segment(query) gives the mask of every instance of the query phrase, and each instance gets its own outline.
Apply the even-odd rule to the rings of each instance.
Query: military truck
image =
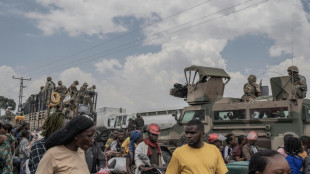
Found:
[[[59,111],[65,112],[66,108],[65,107],[61,107],[60,108],[61,103],[64,106],[65,104],[67,105],[71,105],[76,107],[76,113],[80,114],[85,114],[91,117],[96,121],[96,113],[91,112],[91,110],[95,111],[96,109],[97,99],[98,95],[95,91],[94,96],[92,99],[93,106],[92,110],[90,104],[83,104],[79,102],[71,102],[74,100],[70,100],[70,96],[68,94],[62,101],[60,98],[60,94],[54,91],[42,92],[42,91],[37,94],[33,94],[29,96],[29,97],[25,103],[23,103],[22,112],[26,119],[29,123],[29,127],[31,131],[41,128],[43,126],[44,122],[48,117],[51,114],[57,110]],[[47,100],[48,97],[51,100]],[[66,102],[67,99],[70,102]],[[72,109],[71,113],[74,110]],[[68,115],[67,113],[64,115]],[[47,102],[50,101],[49,103]]]
[[[265,148],[276,149],[283,144],[283,137],[287,134],[292,134],[298,137],[305,134],[310,134],[310,99],[296,99],[293,94],[294,92],[294,86],[290,76],[276,77],[271,78],[270,81],[272,92],[272,96],[261,96],[250,102],[245,102],[238,98],[223,97],[225,86],[229,81],[230,77],[223,69],[198,66],[192,66],[184,69],[186,81],[186,85],[177,84],[170,90],[170,94],[174,96],[184,98],[189,105],[183,109],[179,119],[177,119],[177,124],[170,129],[162,133],[163,137],[169,138],[160,140],[168,146],[176,146],[182,143],[182,137],[184,134],[184,127],[188,121],[195,119],[201,120],[204,124],[206,133],[219,133],[226,135],[233,132],[236,135],[246,135],[251,131],[256,131],[258,134],[258,145]]]

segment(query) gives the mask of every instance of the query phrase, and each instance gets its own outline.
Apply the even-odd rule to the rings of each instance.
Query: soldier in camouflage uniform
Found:
[[[51,77],[47,77],[47,81],[45,86],[43,90],[45,92],[46,100],[46,104],[47,106],[50,102],[51,98],[51,94],[55,89],[55,83],[53,82]]]
[[[288,74],[288,75],[292,76],[293,80],[293,84],[295,85],[295,89],[294,94],[297,99],[301,99],[306,97],[307,89],[307,85],[305,76],[299,75],[299,70],[297,66],[291,66],[287,68]]]
[[[64,99],[66,95],[67,89],[62,83],[63,82],[59,80],[58,82],[58,86],[56,87],[55,92],[58,92],[60,94],[61,100],[62,102],[63,100]]]
[[[76,79],[70,86],[67,91],[67,94],[65,95],[70,95],[71,99],[75,100],[76,96],[77,98],[78,91],[76,86],[80,84],[79,83]]]
[[[78,96],[78,103],[84,104],[82,103],[84,103],[84,99],[86,95],[86,92],[88,85],[86,82],[84,82],[79,91]]]
[[[254,75],[250,75],[248,78],[248,83],[245,84],[243,89],[244,91],[244,96],[243,94],[242,98],[245,102],[249,102],[253,101],[256,97],[261,96],[261,92],[260,87],[256,82],[256,76]]]
[[[95,92],[96,86],[94,85],[91,86],[93,87],[88,88],[85,93],[86,95],[84,96],[84,100],[83,104],[89,105],[90,109],[90,112],[93,113],[94,113],[93,109],[94,105],[93,107],[94,104],[92,100],[96,93]]]

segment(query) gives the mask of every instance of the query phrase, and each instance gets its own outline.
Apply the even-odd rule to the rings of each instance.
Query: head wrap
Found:
[[[130,144],[129,146],[130,152],[134,152],[135,150],[135,144],[137,141],[142,135],[142,134],[139,130],[135,130],[131,132],[130,140]]]

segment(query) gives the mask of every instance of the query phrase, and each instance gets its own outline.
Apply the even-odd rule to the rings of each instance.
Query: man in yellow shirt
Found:
[[[221,154],[217,147],[203,142],[203,139],[205,135],[204,126],[202,122],[198,120],[190,120],[185,128],[185,132],[186,144],[176,149],[173,154],[170,162],[167,169],[166,174],[226,174],[228,171]]]

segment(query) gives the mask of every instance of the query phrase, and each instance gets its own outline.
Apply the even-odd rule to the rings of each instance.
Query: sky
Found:
[[[286,70],[288,66],[295,65],[299,67],[301,74],[310,80],[310,0],[177,0],[171,1],[159,0],[155,1],[149,0],[104,0],[0,0],[0,61],[0,96],[11,98],[18,102],[19,80],[13,80],[11,76],[31,78],[31,81],[25,81],[23,102],[32,94],[38,93],[40,86],[44,85],[47,77],[51,76],[54,82],[61,80],[67,87],[75,80],[97,86],[98,98],[97,108],[104,107],[123,107],[129,112],[137,112],[169,108],[180,108],[188,104],[182,99],[170,96],[169,91],[175,83],[185,84],[183,69],[192,65],[224,68],[232,78],[225,88],[225,97],[241,97],[243,92],[243,86],[250,74],[256,74],[258,81],[262,80],[264,85],[269,85],[270,77],[287,75]]]

